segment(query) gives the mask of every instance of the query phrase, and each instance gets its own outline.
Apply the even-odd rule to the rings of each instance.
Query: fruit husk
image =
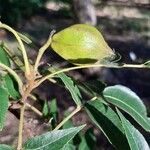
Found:
[[[54,51],[66,60],[72,63],[77,65],[84,64],[90,64],[103,61],[104,59],[111,60],[115,55],[111,48],[108,45],[104,39],[101,33],[94,27],[89,25],[83,24],[75,24],[77,25],[73,25],[57,33],[52,37],[52,41],[51,46]]]

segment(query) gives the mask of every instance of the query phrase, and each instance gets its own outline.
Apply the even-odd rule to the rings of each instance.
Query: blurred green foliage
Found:
[[[21,20],[21,18],[26,18],[32,15],[38,11],[39,11],[40,8],[44,8],[44,4],[49,0],[0,0],[0,11],[1,21],[8,24],[12,25],[16,25],[19,20]]]

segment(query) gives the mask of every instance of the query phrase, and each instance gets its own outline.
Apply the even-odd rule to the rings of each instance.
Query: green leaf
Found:
[[[123,127],[125,131],[126,136],[131,149],[132,150],[150,150],[150,148],[147,142],[141,133],[127,120],[126,119],[121,113],[118,109],[117,111],[118,113],[122,122]]]
[[[107,101],[108,102],[114,105],[123,110],[133,117],[146,131],[150,131],[150,124],[149,119],[148,119],[146,110],[145,106],[140,98],[132,91],[128,88],[120,85],[115,85],[117,86],[112,86],[105,88],[104,92],[103,93],[104,96]]]
[[[5,120],[8,107],[8,101],[9,101],[8,97],[8,93],[1,85],[0,88],[0,129],[1,131],[4,125]]]
[[[2,43],[0,46],[0,62],[6,65],[6,66],[10,66],[10,62],[7,54],[4,49]]]
[[[11,147],[11,146],[3,144],[0,144],[0,150],[13,150],[15,149]]]
[[[89,102],[85,104],[86,110],[91,119],[104,134],[108,139],[111,144],[114,145],[115,148],[119,150],[129,150],[129,147],[122,127],[121,122],[118,116],[111,108],[104,104],[98,99],[99,100],[89,101]]]
[[[52,129],[56,127],[57,123],[58,115],[58,111],[56,99],[52,99],[51,101],[46,101],[45,99],[44,103],[43,110],[42,109],[43,116],[47,118],[48,120],[49,118],[49,122],[51,125]]]
[[[3,80],[3,84],[4,86],[7,90],[10,96],[11,97],[16,100],[18,100],[20,97],[19,91],[17,90],[17,86],[18,86],[16,81],[15,80],[11,75],[8,74],[6,75],[2,78]]]
[[[52,117],[53,118],[51,122],[51,124],[53,128],[56,127],[57,123],[58,119],[57,121],[58,117],[58,111],[57,102],[55,98],[51,100],[49,105],[50,111],[50,117]]]
[[[50,102],[50,113],[52,114],[56,114],[58,112],[57,103],[56,99],[52,99]]]
[[[48,116],[50,112],[49,113],[49,109],[48,100],[47,102],[45,99],[44,104],[42,111],[44,117],[47,117]]]
[[[67,129],[60,130],[49,132],[40,136],[35,137],[30,139],[25,143],[24,148],[26,150],[60,150],[65,147],[66,143],[67,145],[69,141],[81,130],[86,126],[84,125],[81,126]]]
[[[77,86],[78,85],[75,85],[72,79],[63,73],[59,73],[61,74],[58,74],[58,76],[62,81],[63,82],[70,93],[73,99],[77,106],[78,104],[80,107],[81,103],[81,97],[82,97],[80,92]]]
[[[46,101],[45,99],[43,109],[42,111],[44,116],[46,116],[50,115],[56,118],[56,116],[58,112],[57,104],[56,99],[52,99],[51,101]]]

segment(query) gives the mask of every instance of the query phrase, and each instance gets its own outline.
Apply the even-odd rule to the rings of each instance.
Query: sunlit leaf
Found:
[[[70,128],[68,129],[59,130],[55,131],[52,131],[36,137],[30,139],[25,143],[24,148],[26,150],[32,150],[30,149],[35,150],[59,150],[63,149],[68,142],[81,130],[86,126],[84,125],[82,125],[82,126]]]
[[[104,92],[103,93],[104,96],[107,101],[107,102],[111,103],[119,108],[123,110],[133,117],[145,130],[150,131],[150,124],[149,119],[148,119],[146,110],[145,106],[140,98],[132,91],[128,88],[120,85],[115,85],[117,86],[112,86],[105,88]]]

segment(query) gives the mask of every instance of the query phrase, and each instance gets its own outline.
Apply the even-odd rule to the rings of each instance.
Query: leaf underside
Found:
[[[146,131],[150,131],[150,122],[148,117],[147,116],[146,108],[141,99],[132,91],[128,88],[120,85],[114,85],[116,86],[112,86],[105,88],[105,89],[103,93],[105,100],[110,103],[114,105],[123,110],[134,118]]]

